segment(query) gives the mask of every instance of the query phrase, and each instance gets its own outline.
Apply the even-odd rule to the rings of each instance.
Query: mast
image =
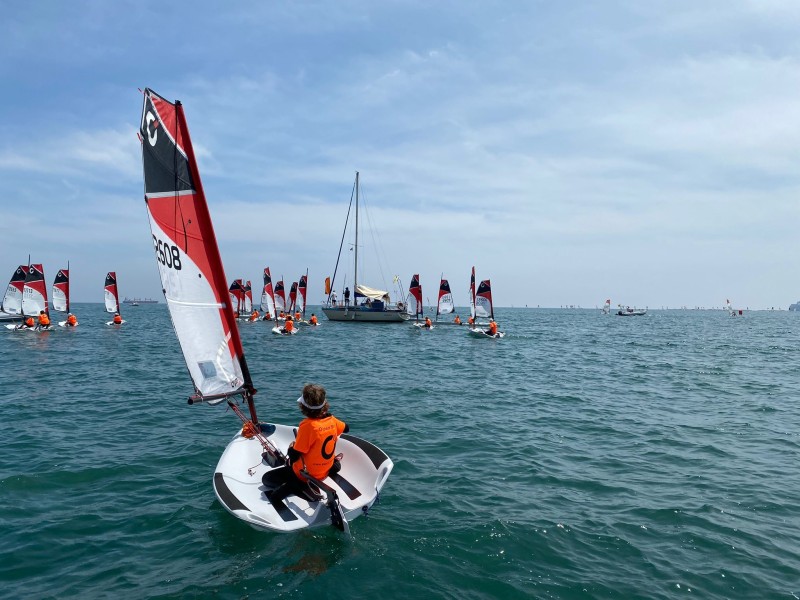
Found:
[[[354,256],[355,260],[354,269],[354,283],[353,300],[354,306],[357,305],[357,281],[358,259],[358,248],[359,208],[359,172],[356,172],[356,201],[355,224],[355,243]]]
[[[441,288],[443,277],[443,271],[440,276],[440,287],[437,299],[437,304],[435,318],[435,322],[437,322],[438,324],[438,319],[440,306],[441,294]]]

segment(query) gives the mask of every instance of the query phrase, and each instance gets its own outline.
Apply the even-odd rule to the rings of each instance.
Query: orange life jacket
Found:
[[[115,315],[113,319],[113,323],[117,324],[121,324],[122,323],[122,319],[120,315]]]
[[[280,311],[279,316],[279,318],[285,318],[285,314],[284,311]]]
[[[316,316],[312,316],[309,320],[309,323],[313,325],[316,325],[318,321]]]
[[[294,326],[293,322],[291,320],[287,320],[285,323],[284,329],[286,332],[290,332],[293,330]]]
[[[496,322],[491,322],[489,325],[489,332],[491,335],[495,335],[497,333],[498,327]]]
[[[473,317],[470,317],[468,320],[468,324],[471,325],[475,324],[474,323],[474,321]]]
[[[48,326],[50,325],[50,321],[49,317],[45,314],[40,314],[39,317],[39,325],[42,326]]]
[[[432,323],[429,317],[426,317],[425,322],[425,326],[429,328],[432,326]]]
[[[454,320],[454,323],[459,324],[461,324],[461,320],[460,320],[459,316],[456,316]]]
[[[72,326],[78,325],[77,324],[77,319],[74,315],[70,315],[67,319],[67,323]]]
[[[330,415],[326,417],[314,419],[306,418],[300,423],[296,439],[293,448],[302,454],[301,460],[297,460],[292,466],[295,473],[300,479],[304,479],[300,472],[304,466],[312,477],[322,479],[326,477],[334,462],[336,441],[345,428],[345,423]]]
[[[296,321],[300,321],[302,319],[302,315],[300,312],[296,312],[294,318]]]
[[[250,320],[253,321],[257,320],[259,318],[259,314],[257,310],[254,310],[252,314],[251,315]]]
[[[32,317],[28,317],[25,322],[25,325],[28,327],[33,327],[35,324],[34,318]]]

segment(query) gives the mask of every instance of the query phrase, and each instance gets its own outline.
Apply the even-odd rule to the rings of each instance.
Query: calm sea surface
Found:
[[[0,333],[0,598],[447,598],[796,598],[800,590],[800,314],[755,311],[734,319],[722,311],[654,311],[640,319],[603,316],[594,310],[499,309],[497,315],[505,340],[474,339],[454,325],[419,333],[409,325],[323,324],[288,338],[271,334],[265,322],[241,327],[261,420],[292,424],[301,420],[295,401],[304,382],[318,382],[327,387],[334,414],[349,423],[353,433],[376,443],[394,459],[395,469],[370,516],[353,521],[351,541],[330,528],[285,535],[258,532],[228,514],[215,500],[211,482],[215,464],[240,422],[223,407],[187,406],[192,388],[164,304],[125,308],[123,328],[106,327],[102,304],[75,305],[81,326],[45,334]]]

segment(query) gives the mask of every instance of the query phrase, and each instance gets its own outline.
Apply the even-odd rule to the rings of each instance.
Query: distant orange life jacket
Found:
[[[253,321],[257,320],[259,318],[259,314],[257,310],[254,310],[252,314],[251,315],[250,320]]]
[[[279,318],[285,318],[285,314],[284,311],[280,311],[279,316]]]
[[[290,332],[293,330],[294,326],[293,322],[290,320],[286,320],[284,328],[286,332]]]
[[[431,327],[432,325],[432,323],[429,317],[426,317],[425,322],[425,326],[427,327]]]
[[[32,317],[28,317],[25,322],[25,325],[28,327],[33,327],[35,324],[34,318]]]
[[[496,322],[491,322],[489,325],[489,331],[491,335],[495,335],[496,334],[498,329],[497,324]]]
[[[318,321],[316,316],[312,316],[309,320],[309,323],[313,325],[316,325]]]
[[[475,324],[474,323],[474,318],[472,317],[471,316],[468,320],[468,324],[471,325]]]
[[[459,324],[461,324],[461,321],[458,315],[457,315],[454,320],[454,323]]]
[[[74,315],[70,315],[67,320],[67,323],[72,326],[78,325],[77,324],[77,319]]]
[[[40,314],[39,317],[39,325],[42,326],[48,326],[50,325],[50,321],[49,317],[45,314]]]
[[[122,323],[122,319],[120,315],[115,315],[113,319],[113,322],[116,324],[120,324]]]
[[[302,315],[300,312],[296,312],[294,318],[296,321],[300,321],[302,319]]]

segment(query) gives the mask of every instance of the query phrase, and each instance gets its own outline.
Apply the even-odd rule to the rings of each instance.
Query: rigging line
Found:
[[[384,265],[388,266],[385,251],[381,243],[379,238],[376,238],[377,227],[373,218],[368,204],[364,198],[364,210],[365,210],[373,246],[375,253],[378,270],[383,287],[388,288],[387,280],[384,271]],[[363,185],[362,187],[362,199],[363,197]],[[402,296],[402,289],[399,294]]]
[[[264,449],[266,451],[285,462],[286,456],[261,433],[259,425],[253,422],[255,429],[255,436],[259,441]],[[229,399],[228,404],[235,414],[242,420],[243,424],[252,423],[252,421],[246,417],[239,407]]]

